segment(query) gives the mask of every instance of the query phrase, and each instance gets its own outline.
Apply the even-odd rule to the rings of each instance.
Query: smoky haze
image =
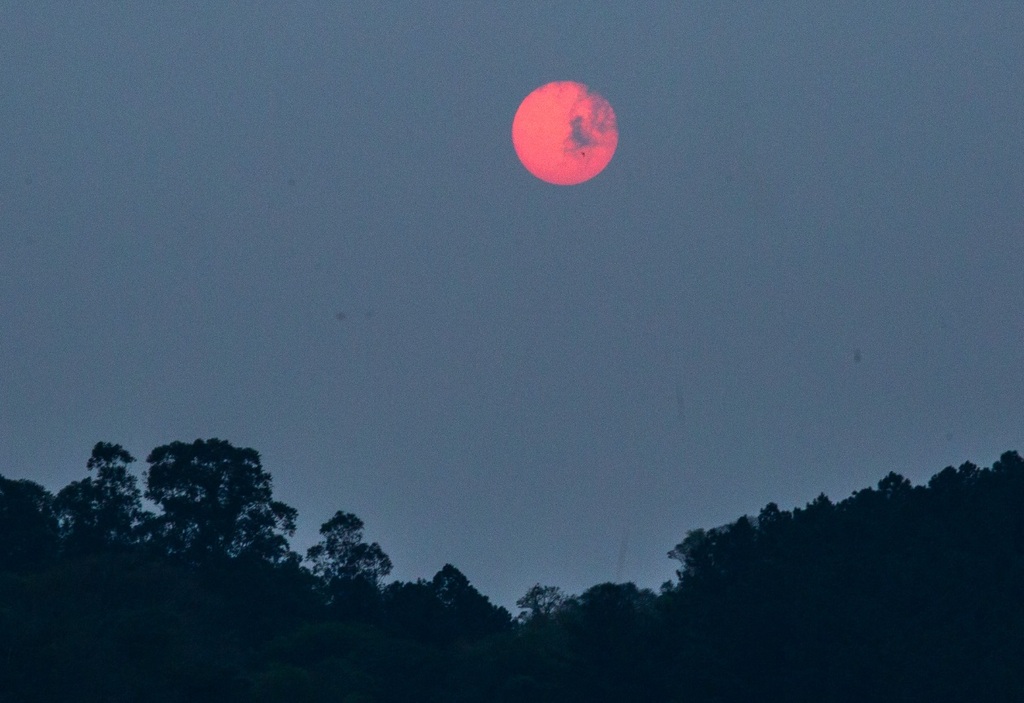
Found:
[[[139,457],[166,441],[218,437],[259,450],[279,498],[299,509],[298,548],[313,542],[317,526],[340,508],[358,515],[391,558],[398,578],[428,577],[449,561],[498,602],[509,605],[537,581],[576,591],[613,578],[654,586],[674,574],[667,553],[689,529],[718,525],[773,501],[790,508],[823,492],[840,499],[895,469],[916,482],[967,458],[985,466],[1021,442],[1024,353],[1024,84],[1024,8],[1018,3],[915,2],[834,7],[788,1],[752,7],[645,2],[617,8],[394,3],[386,4],[0,4],[0,473],[57,488],[81,477],[94,442],[118,442]],[[509,140],[512,116],[524,95],[551,80],[580,80],[608,99],[617,114],[621,140],[611,165],[593,181],[566,189],[539,182],[520,167]]]

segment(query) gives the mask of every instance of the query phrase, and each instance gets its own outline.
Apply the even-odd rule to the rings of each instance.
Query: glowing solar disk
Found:
[[[617,146],[618,132],[615,113],[607,100],[581,83],[570,81],[559,81],[546,84],[533,91],[523,100],[514,117],[512,127],[512,141],[517,154],[526,169],[537,178],[556,185],[575,185],[591,179],[603,170],[611,160]]]

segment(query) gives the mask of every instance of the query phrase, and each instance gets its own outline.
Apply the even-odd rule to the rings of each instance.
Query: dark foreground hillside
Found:
[[[0,701],[215,702],[598,701],[1024,701],[1024,459],[1011,451],[988,470],[969,464],[940,471],[924,486],[912,486],[896,473],[836,504],[821,495],[803,508],[785,512],[773,504],[723,527],[691,531],[668,555],[680,562],[679,578],[656,593],[628,584],[598,584],[576,597],[539,584],[522,597],[518,619],[491,603],[454,566],[446,565],[430,579],[387,583],[392,563],[378,545],[364,542],[360,519],[341,510],[321,527],[321,541],[300,557],[288,544],[297,517],[294,509],[273,499],[271,479],[257,453],[216,439],[160,446],[149,455],[141,486],[130,468],[135,459],[118,445],[98,443],[88,463],[89,475],[53,495],[32,482],[0,478]]]

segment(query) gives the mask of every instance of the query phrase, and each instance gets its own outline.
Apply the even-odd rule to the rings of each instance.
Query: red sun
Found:
[[[603,170],[611,160],[618,142],[618,132],[615,114],[609,102],[580,82],[560,81],[546,84],[533,91],[523,100],[514,117],[512,127],[512,139],[517,155],[527,170],[541,180],[558,185],[575,185],[591,179]]]

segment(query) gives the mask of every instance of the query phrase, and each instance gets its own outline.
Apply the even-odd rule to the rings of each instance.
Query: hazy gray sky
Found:
[[[260,450],[279,497],[300,510],[299,550],[337,508],[357,513],[394,561],[398,578],[428,577],[451,561],[485,593],[507,606],[537,581],[576,590],[616,577],[652,587],[673,576],[666,554],[691,528],[718,525],[775,501],[788,509],[824,492],[837,500],[895,470],[918,483],[948,464],[992,462],[1004,449],[1024,449],[1024,8],[1021,2],[530,3],[370,2],[57,3],[0,1],[0,474],[37,480],[53,490],[81,477],[95,441],[119,442],[141,459],[159,443],[215,437]],[[556,187],[530,177],[517,160],[508,135],[518,102],[543,82],[581,80],[612,102],[620,127],[619,151],[602,175],[578,187]]]

